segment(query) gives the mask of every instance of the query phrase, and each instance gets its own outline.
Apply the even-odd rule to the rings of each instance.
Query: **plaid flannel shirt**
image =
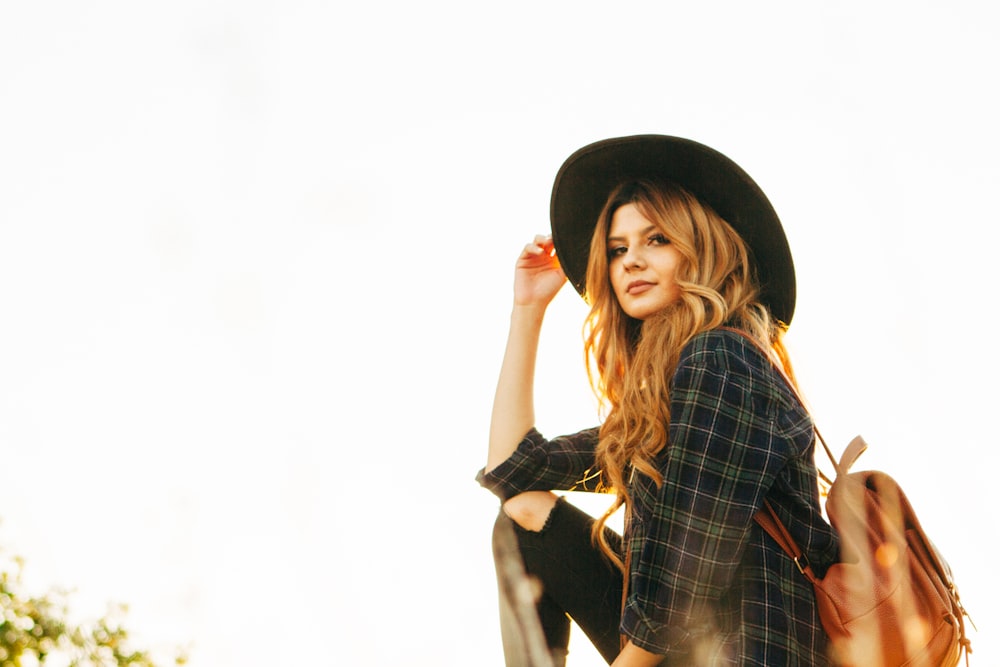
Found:
[[[620,631],[641,648],[666,656],[666,665],[702,665],[819,666],[828,664],[826,636],[820,624],[812,587],[785,553],[752,519],[767,497],[820,576],[837,557],[838,543],[834,532],[821,516],[813,455],[814,433],[811,418],[773,364],[751,343],[734,331],[716,330],[698,335],[684,348],[670,388],[669,443],[654,460],[664,480],[661,486],[637,472],[629,487],[633,501],[625,543],[631,555],[628,592]],[[547,441],[535,429],[528,433],[513,455],[490,472],[478,476],[479,481],[503,500],[526,490],[595,490],[601,481],[592,470],[599,428]]]

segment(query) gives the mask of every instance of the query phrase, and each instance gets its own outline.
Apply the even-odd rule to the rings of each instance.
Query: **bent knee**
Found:
[[[503,503],[503,512],[521,528],[537,532],[543,529],[553,508],[559,498],[553,493],[545,491],[528,491],[512,497]]]

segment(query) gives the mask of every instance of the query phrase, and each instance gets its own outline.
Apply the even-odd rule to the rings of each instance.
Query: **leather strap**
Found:
[[[765,499],[763,508],[755,514],[754,519],[775,541],[795,563],[801,573],[811,582],[815,584],[817,579],[808,560],[791,535],[784,524],[778,517],[769,501]]]
[[[743,337],[756,347],[772,364],[785,381],[800,403],[804,408],[806,404],[797,387],[773,352],[767,349],[747,332],[734,327],[719,327],[720,329],[736,333]],[[814,430],[821,444],[833,466],[837,475],[842,474],[842,461],[838,462],[819,430],[814,423]],[[828,483],[832,483],[822,472],[818,471],[821,477]],[[864,451],[865,446],[854,457],[851,462]]]
[[[804,553],[792,537],[787,528],[777,515],[769,500],[765,499],[764,505],[754,516],[755,520],[793,560],[800,571],[811,582],[815,584],[817,579]],[[838,462],[819,430],[814,423],[813,429],[834,468],[836,477],[847,473],[857,459],[867,448],[867,444],[859,435],[852,440]],[[733,327],[721,327],[722,329],[736,333],[748,340],[768,359],[784,379],[803,407],[806,405],[796,385],[791,379],[783,366],[773,353],[766,349],[747,332]],[[819,476],[830,486],[833,482],[822,471],[818,471]]]

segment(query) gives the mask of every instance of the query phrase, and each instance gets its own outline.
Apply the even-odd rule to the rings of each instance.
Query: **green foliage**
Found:
[[[127,610],[123,605],[116,606],[103,617],[92,623],[79,624],[69,621],[68,595],[60,591],[51,591],[39,597],[28,595],[22,589],[23,560],[19,558],[1,558],[0,563],[0,667],[117,667],[121,666],[144,667],[158,667],[147,651],[134,650],[129,644],[129,633],[120,623]],[[186,658],[179,654],[172,663],[176,665],[185,665]]]

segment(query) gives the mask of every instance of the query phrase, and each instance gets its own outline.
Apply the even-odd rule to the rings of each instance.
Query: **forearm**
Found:
[[[490,470],[510,456],[525,435],[535,424],[533,392],[534,375],[538,344],[545,306],[535,306],[515,305],[512,311],[508,339],[495,394],[489,434],[489,444],[486,471]]]

